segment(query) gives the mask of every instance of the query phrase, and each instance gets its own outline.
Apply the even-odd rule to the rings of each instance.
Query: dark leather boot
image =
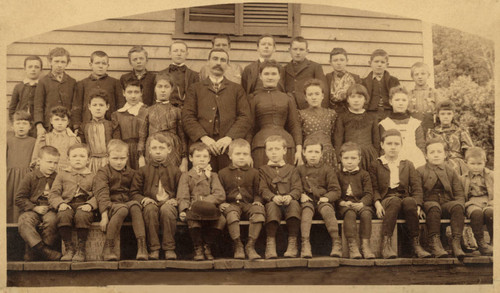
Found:
[[[213,260],[214,258],[212,254],[210,245],[205,243],[203,247],[204,251],[205,258],[208,260]]]
[[[138,238],[137,239],[137,249],[136,260],[148,260],[148,254],[146,245],[146,241],[145,237],[140,237]]]
[[[266,242],[265,258],[268,259],[272,259],[277,258],[276,247],[276,241],[275,237],[267,237]]]
[[[370,245],[370,239],[362,239],[361,250],[364,258],[367,259],[374,259],[375,257],[375,256],[372,251]]]
[[[312,258],[312,254],[310,240],[309,238],[302,237],[301,248],[301,258]]]
[[[198,245],[194,246],[194,256],[193,260],[198,261],[200,261],[205,260],[205,256],[204,254],[202,245]]]
[[[39,253],[45,260],[52,261],[59,261],[61,258],[62,254],[59,252],[54,250],[47,246],[48,245],[43,244],[39,252]]]
[[[284,254],[284,257],[291,258],[297,257],[298,252],[297,241],[297,237],[288,237],[288,242],[287,249]]]
[[[419,258],[427,258],[431,257],[431,254],[425,250],[423,248],[420,244],[419,240],[419,236],[415,236],[412,240],[412,244],[414,252],[417,256]]]
[[[354,259],[361,259],[362,257],[361,252],[360,254],[359,248],[357,242],[354,238],[348,238],[347,241],[348,241],[349,253],[349,258]]]
[[[86,241],[79,239],[78,242],[77,248],[72,260],[74,262],[84,262],[86,258],[85,253],[85,247]]]
[[[249,238],[247,243],[245,247],[245,251],[247,255],[250,260],[261,259],[261,256],[256,252],[255,248],[255,244],[256,240],[252,238]]]
[[[72,241],[64,241],[65,251],[60,260],[61,261],[72,261],[73,257],[75,253],[75,248]]]
[[[106,261],[117,261],[118,259],[118,258],[114,252],[115,243],[114,239],[106,239],[102,254],[103,254],[103,260]]]
[[[386,259],[393,259],[397,257],[397,253],[394,252],[392,248],[391,241],[391,237],[387,236],[383,236],[382,245],[382,251],[381,253],[383,258]]]
[[[432,255],[434,255],[434,257],[439,258],[447,257],[449,255],[448,254],[444,249],[442,246],[441,240],[439,235],[436,234],[436,235],[431,236],[429,240],[429,247],[431,251]]]
[[[24,257],[23,256],[24,261],[34,261],[36,259],[35,254],[35,252],[33,248],[31,248],[26,242],[25,246],[25,250]]]
[[[332,239],[332,249],[330,253],[330,256],[333,257],[341,257],[342,255],[342,242],[340,238],[338,237],[334,239]]]
[[[241,238],[236,238],[238,239],[235,239],[233,244],[234,246],[234,258],[237,259],[245,259],[245,253],[243,245],[240,239]]]
[[[481,239],[477,239],[478,248],[481,254],[481,255],[485,255],[489,256],[493,255],[493,250],[492,246],[490,246],[483,238]]]
[[[455,257],[459,259],[463,259],[465,256],[465,254],[461,247],[461,235],[453,235],[452,238],[452,250]]]

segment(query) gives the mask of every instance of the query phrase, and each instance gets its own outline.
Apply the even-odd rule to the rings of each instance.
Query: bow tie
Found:
[[[231,170],[240,170],[245,171],[249,170],[250,167],[248,165],[242,166],[244,167],[239,167],[232,165],[230,165],[229,168]]]
[[[202,175],[204,173],[208,179],[209,177],[210,179],[211,171],[212,169],[210,165],[208,165],[208,166],[204,168],[194,167],[196,172],[198,175]]]
[[[273,178],[272,181],[273,184],[282,183],[287,183],[288,181],[288,179],[287,178],[283,178],[279,176],[277,176]]]
[[[168,100],[164,101],[160,100],[156,100],[155,102],[161,104],[165,104],[165,105],[170,103],[170,101]]]
[[[187,71],[186,70],[186,65],[183,65],[179,66],[174,64],[170,64],[169,67],[169,71],[172,72],[178,71],[183,72]]]
[[[341,78],[345,75],[345,72],[341,71],[337,71],[336,73],[336,77]]]

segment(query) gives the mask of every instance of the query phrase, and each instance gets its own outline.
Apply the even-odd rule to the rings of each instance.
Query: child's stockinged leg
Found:
[[[448,255],[442,246],[440,235],[440,229],[441,211],[439,207],[434,206],[429,209],[426,214],[426,222],[428,231],[429,243],[430,248],[433,255],[437,258],[447,257]]]
[[[276,247],[276,233],[279,225],[277,221],[271,221],[266,224],[266,232],[267,236],[266,243],[265,257],[266,259],[277,258]]]
[[[493,208],[488,208],[484,210],[484,221],[487,227],[487,229],[489,233],[490,240],[490,244],[493,245]]]
[[[75,213],[74,222],[77,229],[78,242],[76,252],[72,260],[75,262],[81,262],[85,261],[85,247],[88,235],[89,229],[91,225],[93,220],[93,216],[92,212],[87,212],[80,209],[77,209]]]
[[[149,253],[148,258],[151,260],[159,260],[159,254],[160,244],[158,235],[159,229],[159,218],[158,220],[159,208],[154,204],[147,204],[143,209],[143,215],[146,229],[147,233],[147,237],[149,249]]]
[[[329,256],[336,257],[341,257],[342,253],[342,243],[338,233],[339,232],[338,228],[338,224],[333,207],[326,205],[321,207],[319,211],[325,223],[326,228],[332,240],[332,249]]]
[[[232,240],[233,240],[234,256],[235,259],[243,259],[245,258],[245,254],[242,242],[241,243],[240,232],[239,217],[238,212],[234,211],[231,211],[226,215],[228,231]]]
[[[480,253],[483,255],[490,255],[493,253],[492,248],[490,245],[488,245],[484,239],[484,230],[483,232],[484,218],[483,212],[482,210],[478,208],[473,211],[470,215],[470,221],[471,219],[470,225],[473,231],[475,239],[476,239]]]
[[[118,209],[112,216],[108,224],[106,235],[106,239],[102,254],[103,254],[103,260],[108,261],[115,261],[120,258],[114,252],[115,244],[115,240],[117,233],[119,233],[124,220],[128,214],[128,210],[125,206]]]
[[[297,257],[298,251],[297,244],[297,240],[299,232],[300,226],[300,219],[293,217],[290,218],[286,220],[287,224],[288,232],[288,242],[287,249],[284,254],[284,257]]]
[[[253,222],[250,218],[249,233],[248,241],[245,247],[245,251],[249,259],[252,260],[256,259],[260,259],[261,257],[255,250],[255,244],[260,234],[260,232],[262,228],[263,223],[263,219],[262,218],[262,222]]]
[[[412,197],[408,197],[402,200],[402,207],[407,227],[409,231],[409,235],[412,242],[412,246],[415,254],[420,258],[426,258],[431,257],[430,253],[424,250],[420,244],[419,235],[419,222],[418,218],[416,201]]]
[[[200,261],[205,259],[205,257],[203,251],[203,241],[201,231],[201,227],[192,227],[194,228],[189,228],[189,232],[193,243],[194,249],[194,254],[195,254],[193,259],[196,261]]]
[[[307,206],[302,209],[301,224],[301,233],[302,237],[301,246],[301,252],[300,254],[301,258],[312,258],[312,254],[310,240],[310,233],[314,211],[314,207],[311,206]]]
[[[392,248],[392,239],[393,231],[395,227],[398,215],[401,208],[402,203],[401,199],[396,197],[391,197],[393,198],[385,199],[388,201],[385,207],[385,214],[383,219],[382,230],[383,242],[382,246],[382,250],[381,254],[384,259],[389,259],[396,258],[397,254]]]
[[[362,243],[362,245],[361,243],[362,253],[365,259],[371,259],[375,258],[375,256],[372,251],[370,245],[371,229],[371,225],[372,213],[369,211],[363,211],[360,215],[360,235]]]
[[[450,210],[451,218],[450,216],[451,222],[450,220],[452,235],[452,250],[455,257],[459,258],[463,258],[465,255],[461,247],[461,241],[465,218],[464,213],[464,209],[462,205],[457,204]]]
[[[162,246],[165,252],[165,259],[170,260],[174,260],[178,257],[175,252],[175,239],[174,239],[176,231],[177,226],[176,220],[178,216],[177,208],[172,205],[166,203],[161,206],[160,211],[160,220],[162,229],[163,237],[162,242]]]
[[[137,240],[137,245],[138,249],[136,257],[137,260],[147,260],[148,256],[145,235],[145,226],[142,213],[139,205],[132,205],[129,210],[130,215],[131,215],[133,231],[135,236]]]
[[[213,260],[214,258],[212,252],[212,245],[214,244],[218,234],[218,229],[211,227],[204,227],[204,230],[202,234],[203,236],[204,241],[203,248],[204,255],[207,260]]]
[[[344,233],[348,243],[349,251],[349,258],[354,259],[358,259],[362,258],[359,249],[356,239],[357,232],[356,219],[356,212],[353,210],[348,210],[344,215]]]

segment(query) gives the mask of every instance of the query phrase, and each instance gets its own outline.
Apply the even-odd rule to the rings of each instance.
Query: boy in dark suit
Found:
[[[284,83],[285,92],[291,94],[295,100],[299,110],[307,108],[308,104],[305,98],[304,90],[303,86],[306,81],[314,78],[322,81],[323,85],[326,85],[326,79],[320,64],[309,60],[305,56],[309,53],[307,40],[300,36],[297,36],[292,39],[290,43],[290,47],[289,51],[291,55],[292,59],[285,67],[285,73],[282,78]]]
[[[392,108],[389,102],[389,91],[391,88],[400,85],[399,80],[395,77],[390,75],[388,71],[386,70],[389,64],[389,56],[387,52],[381,49],[377,49],[371,54],[369,64],[372,70],[362,81],[362,83],[367,89],[370,98],[368,102],[367,110],[373,112],[377,113],[378,121],[380,121],[389,115],[392,110]]]
[[[416,171],[411,161],[399,159],[399,153],[402,147],[402,140],[401,133],[395,129],[389,129],[383,135],[381,141],[381,146],[385,154],[372,163],[369,169],[374,193],[374,199],[377,217],[383,219],[382,233],[383,237],[382,258],[396,258],[398,253],[392,250],[391,240],[393,231],[399,214],[404,214],[415,254],[421,259],[432,256],[420,246],[419,239],[419,217],[423,201],[422,187],[420,177]]]

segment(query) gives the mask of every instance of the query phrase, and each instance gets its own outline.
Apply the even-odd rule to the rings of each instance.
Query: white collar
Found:
[[[361,114],[365,113],[366,109],[363,108],[363,109],[358,112],[353,111],[349,106],[348,109],[351,113],[357,114]]]
[[[37,80],[33,80],[28,78],[25,78],[23,81],[24,84],[28,84],[32,86],[33,86],[37,85],[38,81],[38,78]]]
[[[342,169],[343,169],[343,172],[350,172],[348,173],[359,171],[360,170],[359,166],[354,169],[349,171],[347,169],[346,170],[344,166]]]
[[[267,164],[268,165],[280,165],[278,166],[282,167],[286,165],[286,162],[283,160],[277,163],[273,162],[269,160]]]
[[[116,111],[120,112],[124,112],[128,111],[131,114],[135,116],[137,116],[142,105],[145,105],[141,102],[140,102],[133,106],[128,103],[127,103],[121,108]]]
[[[392,164],[396,164],[394,165],[399,166],[401,161],[400,157],[399,156],[396,160],[392,161],[389,161],[386,157],[385,155],[381,156],[379,158],[383,165],[384,164],[388,164],[386,165]]]
[[[267,59],[260,57],[258,59],[260,62],[261,63],[265,62]]]
[[[215,79],[216,78],[210,75],[209,78],[213,84],[219,84],[223,81],[224,77],[224,76],[219,77],[221,78]]]

